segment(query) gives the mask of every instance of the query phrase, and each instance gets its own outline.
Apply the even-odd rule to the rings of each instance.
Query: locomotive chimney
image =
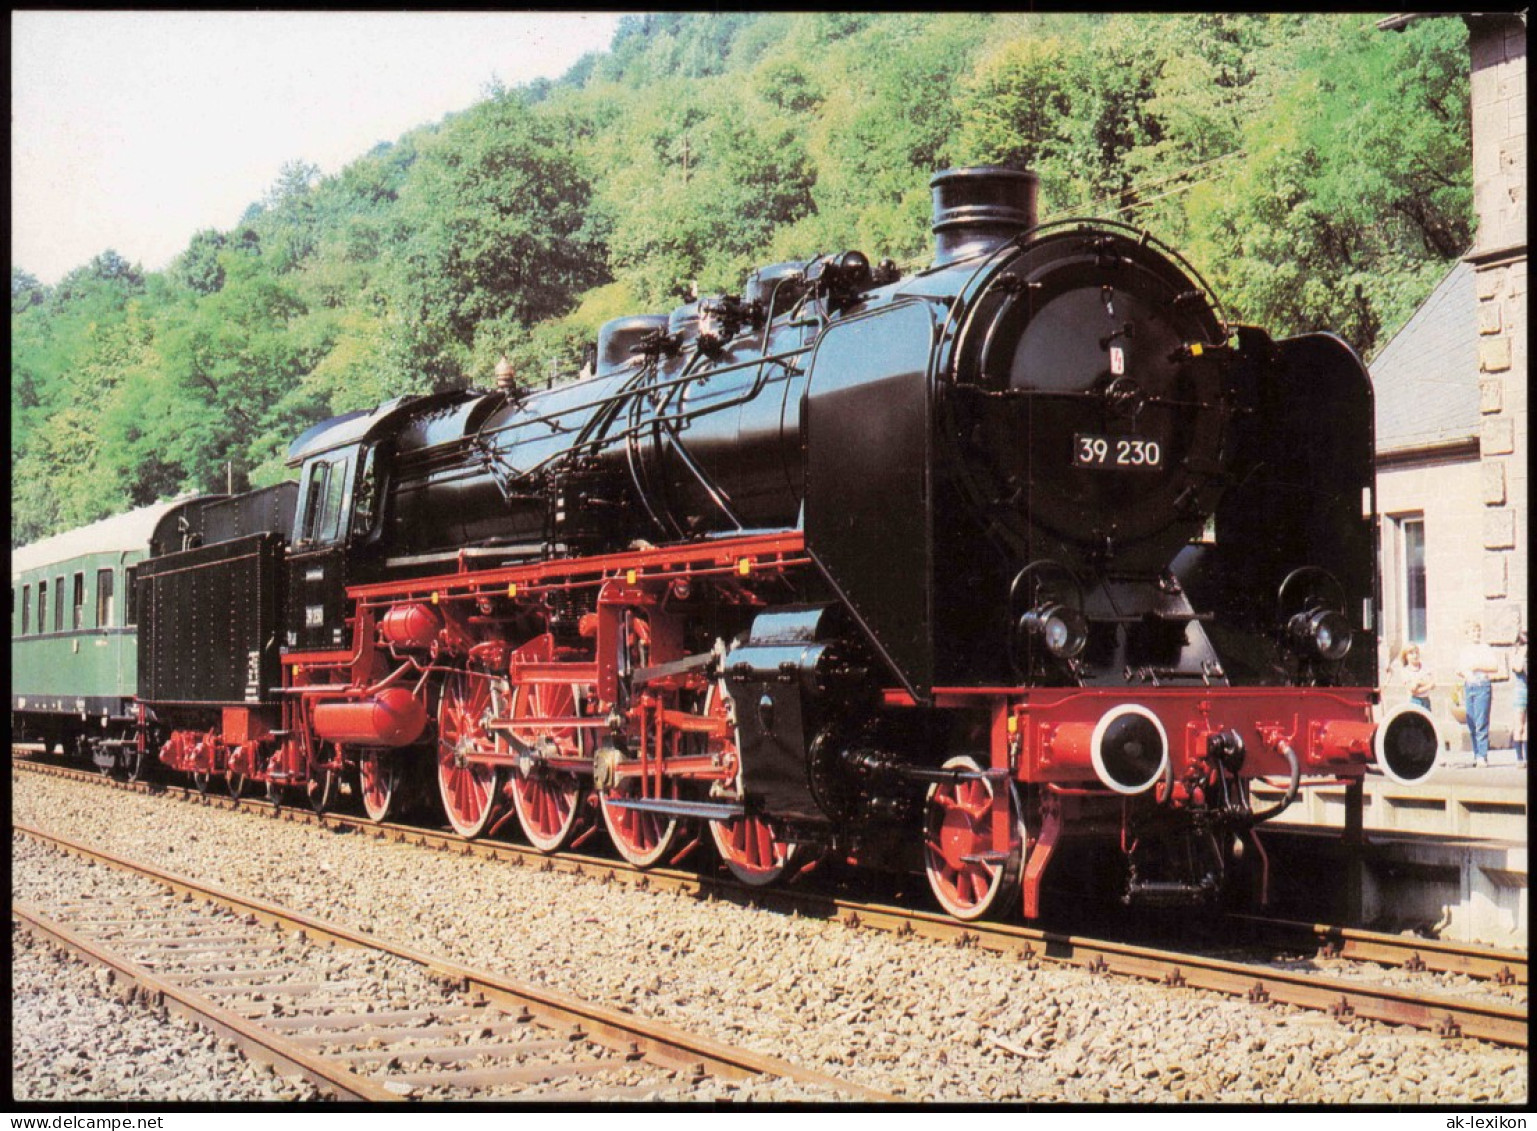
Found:
[[[929,182],[933,196],[932,232],[935,236],[935,266],[943,266],[962,259],[985,254],[1037,225],[1038,176],[1034,173],[1000,166],[979,166],[942,171]]]

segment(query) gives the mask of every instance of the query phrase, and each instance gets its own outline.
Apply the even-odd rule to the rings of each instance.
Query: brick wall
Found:
[[[1474,200],[1477,224],[1476,244],[1469,258],[1476,270],[1479,382],[1481,418],[1479,496],[1483,507],[1477,523],[1483,552],[1478,572],[1467,580],[1481,586],[1486,639],[1498,647],[1512,644],[1519,630],[1528,625],[1528,373],[1526,209],[1526,30],[1523,22],[1511,15],[1466,17],[1470,31]]]
[[[1405,636],[1398,521],[1407,516],[1424,518],[1427,589],[1427,635],[1421,649],[1425,664],[1433,672],[1438,684],[1431,696],[1433,713],[1456,749],[1471,748],[1465,727],[1454,721],[1450,713],[1450,696],[1459,654],[1466,642],[1464,626],[1469,618],[1482,619],[1487,615],[1485,594],[1468,580],[1478,578],[1488,559],[1479,530],[1489,510],[1480,496],[1484,463],[1473,454],[1461,459],[1432,459],[1378,469],[1377,504],[1381,518],[1383,590],[1382,615],[1379,636],[1381,669],[1384,673]],[[1491,726],[1496,747],[1506,745],[1512,722],[1512,687],[1507,668],[1495,678]],[[1385,706],[1394,706],[1408,698],[1403,687],[1388,687],[1384,693]]]

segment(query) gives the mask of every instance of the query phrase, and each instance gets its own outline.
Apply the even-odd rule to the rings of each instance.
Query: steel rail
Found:
[[[123,955],[55,921],[28,904],[12,900],[11,913],[36,934],[136,983],[147,1004],[162,1007],[236,1044],[253,1059],[270,1065],[285,1075],[298,1075],[340,1099],[373,1102],[393,1102],[403,1098],[331,1061],[311,1053],[282,1036],[171,981],[162,978]],[[28,832],[21,826],[12,826],[18,831]]]
[[[472,968],[301,912],[242,895],[13,821],[13,831],[73,854],[154,881],[174,890],[317,940],[396,956],[491,1002],[528,1008],[560,1024],[578,1025],[601,1040],[617,1046],[630,1045],[664,1068],[692,1069],[701,1064],[712,1075],[737,1080],[768,1076],[832,1090],[863,1102],[900,1102],[900,1098],[782,1060],[726,1044],[655,1021],[582,1000],[557,990],[520,982],[489,972]],[[174,989],[164,982],[153,991]]]
[[[1234,914],[1229,918],[1235,925],[1264,939],[1282,943],[1316,947],[1324,956],[1457,974],[1509,984],[1529,985],[1527,953],[1518,950],[1499,948],[1475,948],[1431,938],[1409,937],[1326,924],[1277,919],[1263,916]]]
[[[807,916],[993,951],[1031,961],[1046,960],[1084,968],[1242,996],[1252,1001],[1291,1005],[1434,1030],[1446,1036],[1462,1035],[1520,1048],[1528,1048],[1528,1019],[1525,1005],[1484,1004],[1410,988],[1378,986],[1271,967],[1000,923],[961,923],[939,914],[783,888],[752,888],[731,881],[668,868],[638,869],[624,862],[567,853],[551,857],[514,844],[466,840],[456,834],[406,825],[382,824],[339,814],[316,816],[301,810],[286,810],[292,819],[331,823],[435,849],[507,860],[517,865],[536,862],[541,871],[598,876],[646,888],[677,891],[701,899],[716,899],[795,912]],[[1469,955],[1467,973],[1488,967],[1489,949],[1438,942],[1436,949],[1449,963],[1457,952]],[[201,800],[232,808],[247,804],[209,796]],[[73,770],[82,778],[101,782],[100,776]],[[1503,962],[1511,951],[1494,951]],[[271,803],[252,803],[271,812]]]

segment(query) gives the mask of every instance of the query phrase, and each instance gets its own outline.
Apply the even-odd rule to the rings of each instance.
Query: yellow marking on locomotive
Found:
[[[752,568],[752,559],[744,557],[740,559],[737,564],[737,571],[739,575],[745,577],[750,575]]]
[[[440,603],[440,595],[439,591],[433,591],[431,594],[431,604],[435,606]]]
[[[517,583],[509,583],[507,592],[508,598],[514,598],[517,596],[518,588]]]

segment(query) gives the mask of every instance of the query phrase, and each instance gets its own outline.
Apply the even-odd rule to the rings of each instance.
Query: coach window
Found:
[[[40,581],[38,585],[38,633],[43,633],[47,631],[47,610],[48,582]]]
[[[96,592],[96,618],[95,623],[97,628],[111,627],[114,623],[115,603],[115,584],[114,571],[110,568],[98,570]]]
[[[84,627],[85,577],[84,572],[77,572],[73,576],[72,628],[77,631]]]
[[[137,566],[125,567],[125,625],[132,626],[136,624],[137,620],[136,584]]]
[[[21,622],[20,635],[26,635],[30,630],[30,615],[31,589],[30,585],[24,585],[22,593]]]
[[[65,579],[62,574],[55,577],[54,592],[54,613],[53,632],[60,632],[64,631],[64,607]]]

